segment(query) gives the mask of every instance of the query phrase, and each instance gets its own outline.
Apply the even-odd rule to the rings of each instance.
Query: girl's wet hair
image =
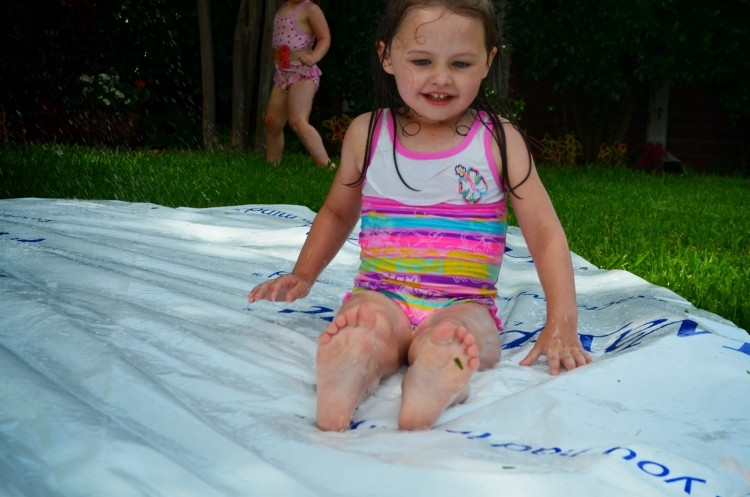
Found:
[[[373,153],[371,149],[376,124],[381,117],[384,109],[388,109],[395,126],[397,115],[405,115],[410,111],[399,94],[394,76],[386,73],[382,65],[385,58],[391,50],[391,46],[404,19],[412,10],[431,7],[438,7],[464,17],[478,20],[483,27],[485,38],[485,48],[488,55],[496,47],[498,52],[488,75],[483,81],[477,96],[469,108],[474,112],[485,112],[489,121],[484,124],[492,127],[492,133],[499,146],[501,157],[501,179],[503,188],[510,193],[528,178],[531,170],[531,154],[529,150],[529,170],[523,181],[517,185],[510,185],[507,172],[507,152],[505,132],[496,103],[498,99],[493,97],[494,92],[490,88],[490,81],[499,81],[499,75],[502,68],[502,59],[501,54],[502,40],[497,23],[496,14],[491,0],[389,0],[376,33],[376,44],[382,42],[386,48],[380,54],[373,49],[374,101],[374,109],[370,119],[364,162],[361,175],[356,183],[363,181]],[[398,168],[394,146],[393,154],[399,176]]]

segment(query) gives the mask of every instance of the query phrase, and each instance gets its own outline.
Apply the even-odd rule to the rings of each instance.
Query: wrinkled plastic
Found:
[[[256,284],[292,267],[315,213],[301,206],[252,205],[206,209],[172,209],[150,204],[33,199],[0,200],[0,494],[14,496],[357,496],[361,495],[582,496],[750,496],[750,340],[747,334],[722,318],[697,309],[674,293],[622,271],[602,271],[574,254],[582,340],[596,362],[553,378],[543,361],[529,368],[519,366],[544,322],[544,297],[520,232],[511,227],[500,283],[499,311],[505,325],[503,358],[495,368],[474,375],[469,400],[446,411],[430,432],[401,432],[396,429],[401,373],[389,378],[356,412],[350,431],[324,434],[314,426],[315,342],[349,288],[359,262],[355,232],[304,301],[247,304],[246,293]]]

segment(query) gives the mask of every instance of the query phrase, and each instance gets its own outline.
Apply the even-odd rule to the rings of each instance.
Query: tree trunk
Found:
[[[199,25],[202,81],[202,126],[204,146],[209,150],[214,150],[220,147],[220,143],[216,123],[215,71],[214,66],[213,49],[211,25],[210,0],[197,0]]]
[[[252,27],[249,23],[252,14],[247,0],[241,0],[234,31],[233,46],[232,110],[231,143],[232,148],[244,151],[247,147],[249,122],[247,109],[248,97],[253,93],[249,86],[247,64],[249,64],[249,34]]]
[[[583,163],[595,162],[602,144],[611,145],[617,142],[624,142],[632,116],[636,95],[624,95],[620,101],[614,101],[605,96],[599,98],[591,97],[587,99],[573,91],[567,91],[563,98],[561,107],[563,111],[561,116],[564,121],[558,126],[562,129],[571,129],[581,145],[581,152]]]
[[[264,18],[263,14],[264,10],[263,2],[260,0],[250,0],[249,21],[248,19],[249,33],[248,62],[246,69],[246,81],[248,85],[248,91],[246,95],[246,102],[248,129],[248,134],[247,139],[250,140],[251,132],[254,134],[257,121],[255,114],[257,111],[258,90],[260,78],[260,47],[264,30],[263,28]]]
[[[661,143],[666,149],[667,145],[669,90],[669,85],[666,83],[652,83],[648,93],[648,111],[649,117],[647,122],[646,137],[646,143]]]

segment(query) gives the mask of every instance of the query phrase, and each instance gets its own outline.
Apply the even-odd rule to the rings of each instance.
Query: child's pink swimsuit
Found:
[[[274,84],[285,90],[295,83],[304,78],[309,78],[314,82],[317,90],[322,73],[316,64],[309,68],[298,60],[290,61],[289,54],[293,52],[305,52],[313,49],[315,42],[315,36],[300,30],[295,21],[295,14],[307,4],[309,0],[304,2],[288,16],[281,16],[277,14],[274,19],[273,28],[272,47],[274,51],[274,60],[276,69],[273,80]]]
[[[360,235],[361,263],[353,291],[370,290],[379,292],[393,299],[416,326],[436,309],[459,302],[474,302],[487,306],[500,331],[501,325],[495,301],[497,294],[496,284],[505,247],[507,213],[505,197],[492,153],[491,133],[482,121],[486,116],[478,116],[463,142],[452,149],[437,153],[422,153],[406,150],[397,139],[389,112],[384,110],[376,125],[372,159],[367,171],[363,192]],[[393,146],[396,150],[398,172],[393,161]]]

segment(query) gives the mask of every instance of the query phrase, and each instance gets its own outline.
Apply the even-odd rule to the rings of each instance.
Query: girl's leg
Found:
[[[409,344],[412,334],[411,324],[398,306],[388,298],[375,292],[364,291],[354,295],[344,303],[331,324],[326,327],[319,339],[317,354],[317,424],[324,431],[343,431],[349,427],[355,408],[376,388],[381,379],[397,371],[401,364],[405,363]]]
[[[317,130],[313,126],[309,124],[309,118],[316,89],[314,81],[308,78],[303,78],[289,87],[288,104],[288,113],[290,126],[295,132],[317,165],[324,166],[328,164],[329,158],[321,137]]]
[[[281,162],[284,146],[284,127],[288,121],[287,108],[288,94],[278,86],[274,85],[271,91],[266,115],[264,119],[267,131],[266,138],[266,158],[268,162],[277,165]]]
[[[416,328],[414,338],[408,350],[408,359],[410,366],[405,375],[402,385],[402,403],[399,415],[399,426],[403,429],[427,429],[433,426],[444,410],[451,405],[462,402],[468,397],[470,379],[477,370],[489,368],[499,360],[501,345],[496,325],[489,312],[484,306],[473,303],[460,303],[437,310]]]

